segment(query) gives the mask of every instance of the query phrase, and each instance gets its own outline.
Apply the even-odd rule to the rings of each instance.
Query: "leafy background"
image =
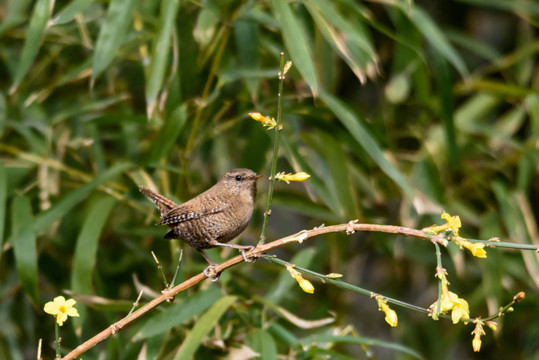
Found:
[[[463,219],[462,236],[538,245],[539,171],[539,74],[537,70],[539,4],[531,0],[387,1],[171,1],[9,0],[0,4],[0,257],[0,359],[35,358],[38,339],[43,338],[43,357],[53,358],[53,319],[42,312],[43,304],[59,294],[77,298],[80,315],[61,328],[62,346],[68,351],[126,314],[142,288],[146,302],[164,287],[150,253],[154,251],[171,279],[182,243],[162,241],[165,229],[154,226],[157,214],[152,204],[136,191],[139,184],[152,184],[175,201],[184,201],[212,185],[226,170],[242,166],[268,175],[273,135],[246,116],[252,110],[276,116],[279,53],[295,63],[284,86],[284,122],[278,170],[309,172],[313,177],[300,185],[277,184],[269,231],[270,240],[307,228],[357,219],[365,223],[393,224],[421,228],[437,222],[443,209]],[[246,358],[252,349],[266,359],[369,358],[462,358],[539,359],[538,261],[536,253],[488,248],[488,259],[476,259],[451,246],[442,252],[452,290],[469,301],[472,316],[493,314],[519,291],[526,291],[526,299],[500,321],[497,333],[487,330],[480,355],[471,352],[472,326],[452,325],[447,319],[436,322],[419,313],[398,308],[399,326],[390,329],[373,299],[316,281],[314,295],[304,294],[283,268],[265,261],[237,266],[224,274],[218,283],[205,283],[161,307],[84,355],[84,359],[181,358]],[[436,298],[434,247],[427,242],[394,236],[355,233],[330,235],[278,251],[278,257],[322,273],[342,273],[347,282],[427,308]],[[268,182],[262,181],[253,221],[239,241],[254,244],[259,237]],[[183,280],[205,268],[202,257],[186,248],[179,276]],[[216,260],[237,255],[229,250],[210,250],[209,255]],[[331,325],[322,320],[335,316]]]

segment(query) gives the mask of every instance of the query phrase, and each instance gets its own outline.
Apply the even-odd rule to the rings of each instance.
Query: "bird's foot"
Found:
[[[205,269],[204,270],[204,274],[214,282],[219,280],[220,274],[216,269],[216,265],[215,264],[211,264]]]
[[[246,251],[250,251],[256,248],[253,246],[241,246],[243,247],[238,249],[241,253],[245,262],[250,263],[252,263],[256,261],[257,257],[255,256],[251,257],[247,257],[246,255]]]

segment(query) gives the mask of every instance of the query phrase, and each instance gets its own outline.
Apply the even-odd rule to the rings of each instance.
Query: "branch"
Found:
[[[423,231],[399,226],[366,224],[359,224],[354,220],[346,224],[342,224],[324,227],[320,227],[309,230],[303,230],[297,233],[274,241],[270,243],[259,245],[254,249],[246,253],[247,257],[257,258],[268,252],[295,242],[301,243],[306,240],[314,237],[330,233],[346,232],[348,235],[358,231],[380,232],[408,236],[443,244],[445,240],[443,236],[439,234],[435,235]],[[134,312],[118,321],[74,349],[63,358],[64,360],[75,359],[102,341],[114,334],[120,331],[127,325],[145,314],[162,303],[206,279],[208,277],[203,273],[199,273],[180,284],[168,290],[163,290],[161,295],[155,298]],[[220,273],[227,269],[244,261],[242,256],[239,255],[215,266],[215,270]]]

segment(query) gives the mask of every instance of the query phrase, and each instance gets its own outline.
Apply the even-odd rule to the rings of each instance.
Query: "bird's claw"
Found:
[[[240,251],[243,257],[244,261],[248,263],[252,263],[256,261],[256,257],[252,257],[248,258],[246,255],[246,251],[250,251],[256,248],[253,246],[246,246],[242,249],[240,249]]]
[[[220,275],[221,274],[217,272],[215,268],[216,266],[215,264],[211,264],[203,271],[205,275],[209,278],[214,282],[219,280]]]

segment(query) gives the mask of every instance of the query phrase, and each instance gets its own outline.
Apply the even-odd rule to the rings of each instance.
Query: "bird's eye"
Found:
[[[236,175],[235,179],[237,180],[235,181],[241,181],[242,179],[241,175]]]

